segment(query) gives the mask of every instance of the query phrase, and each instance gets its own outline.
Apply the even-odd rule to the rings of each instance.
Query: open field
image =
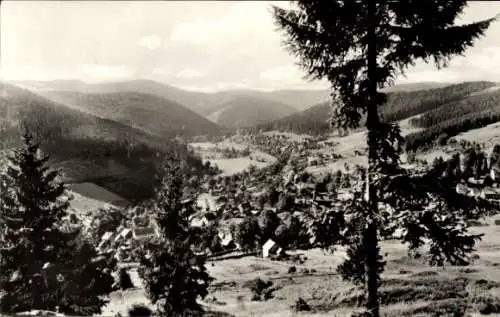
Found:
[[[500,121],[486,126],[482,128],[467,131],[456,136],[455,139],[460,140],[466,140],[472,142],[477,142],[484,143],[487,148],[492,148],[496,144],[500,144]]]
[[[119,205],[126,205],[127,201],[123,198],[97,185],[93,183],[87,182],[82,183],[68,184],[69,189],[83,196],[94,200],[107,202],[108,203]]]
[[[356,309],[356,303],[360,294],[359,290],[350,283],[342,281],[335,269],[345,255],[341,249],[332,255],[317,249],[293,252],[308,257],[303,264],[274,261],[251,256],[206,263],[211,275],[215,278],[209,295],[204,302],[209,310],[224,312],[234,316],[347,316]],[[476,232],[485,233],[483,239],[478,245],[478,257],[471,266],[465,267],[448,266],[443,268],[430,267],[422,259],[413,259],[408,256],[405,247],[397,241],[386,241],[382,243],[382,253],[387,253],[387,264],[381,291],[381,298],[386,299],[382,311],[387,316],[464,316],[451,313],[466,306],[469,313],[476,313],[483,308],[478,301],[490,296],[496,305],[500,304],[500,226],[494,225],[494,219],[500,219],[497,215],[484,221],[484,225],[472,228]],[[135,303],[148,303],[141,288],[133,290],[114,293],[103,315],[119,312],[126,313],[126,308]],[[273,281],[275,288],[274,297],[266,301],[251,301],[252,293],[244,284],[256,278]],[[310,305],[312,310],[308,312],[296,313],[291,307],[300,296]],[[131,274],[136,285],[141,285],[134,269]],[[288,273],[291,267],[296,267],[296,273]]]
[[[249,168],[252,164],[259,169],[273,163],[277,159],[272,156],[256,149],[251,149],[251,152],[249,156],[233,158],[218,158],[219,154],[213,151],[215,148],[222,149],[229,149],[233,148],[240,151],[248,147],[244,144],[236,143],[229,139],[218,143],[206,142],[202,142],[190,143],[190,146],[194,148],[195,150],[204,160],[216,165],[222,170],[222,176],[231,175],[242,171]]]
[[[240,157],[242,158],[222,159],[209,159],[210,163],[217,165],[222,171],[222,175],[227,176],[225,175],[230,175],[238,173],[250,167],[250,165],[254,165],[258,168],[264,167],[270,163],[268,162],[260,162],[252,160],[248,157]]]
[[[342,155],[342,158],[331,163],[321,166],[307,167],[309,172],[316,174],[338,170],[346,171],[344,166],[346,163],[350,166],[360,165],[364,166],[367,165],[367,156],[359,156],[355,155],[355,151],[362,151],[366,146],[366,131],[358,131],[342,137],[337,136],[333,136],[326,140],[328,142],[332,142],[334,146],[326,146],[318,151],[325,152],[329,152]],[[419,131],[421,129],[410,126],[410,121],[417,116],[414,116],[400,121],[399,124],[403,136]]]

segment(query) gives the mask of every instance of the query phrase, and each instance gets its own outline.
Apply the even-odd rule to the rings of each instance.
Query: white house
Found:
[[[111,240],[113,236],[113,232],[108,231],[103,234],[101,238],[101,242],[108,241],[110,241]]]
[[[218,234],[219,240],[220,238],[221,244],[224,248],[225,247],[229,246],[233,241],[233,237],[231,233],[232,232],[228,232],[220,231]]]
[[[499,169],[494,167],[490,171],[490,176],[492,180],[498,182],[500,179],[500,171]]]
[[[272,255],[279,255],[282,253],[283,249],[275,242],[271,239],[270,239],[263,245],[262,250],[262,254],[264,258],[267,258],[271,256]]]
[[[122,229],[116,237],[115,236],[114,242],[119,242],[124,241],[132,237],[132,230],[127,228],[123,228],[125,229]]]
[[[468,187],[465,185],[461,183],[458,183],[456,187],[456,191],[458,194],[467,195],[468,191]]]

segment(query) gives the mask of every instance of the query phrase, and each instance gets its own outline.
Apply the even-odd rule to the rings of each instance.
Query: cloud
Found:
[[[120,66],[105,65],[93,64],[85,64],[78,69],[78,73],[82,76],[88,79],[114,79],[129,78],[134,75],[134,71],[128,67],[120,65]]]
[[[156,67],[155,69],[154,67],[151,73],[154,75],[169,75],[170,73],[171,72],[167,69],[160,67]]]
[[[274,27],[271,14],[267,10],[270,4],[269,2],[260,2],[245,1],[231,5],[233,6],[223,15],[213,15],[209,17],[200,18],[178,23],[173,28],[170,35],[170,40],[172,43],[196,46],[206,48],[207,52],[214,54],[231,53],[229,54],[242,53],[250,54],[261,51],[263,47],[261,44],[266,43],[276,43],[279,47],[280,35],[276,32],[270,32]]]
[[[23,65],[17,65],[5,63],[4,64],[2,59],[2,64],[0,68],[0,80],[12,81],[21,80],[46,80],[67,79],[75,77],[74,74],[65,73],[59,72],[45,68],[25,66]]]
[[[438,72],[435,70],[423,71],[419,71],[408,73],[406,77],[400,76],[395,83],[399,84],[421,82],[437,82],[444,83],[455,82],[460,80],[461,74],[451,69],[444,69]]]
[[[145,47],[151,50],[155,50],[159,48],[161,46],[162,42],[161,38],[158,35],[154,34],[152,35],[146,36],[141,38],[138,43],[138,45]]]
[[[175,85],[188,85],[203,90],[243,88],[247,86],[258,89],[320,88],[321,82],[308,83],[302,80],[303,72],[294,65],[295,58],[280,46],[282,35],[276,29],[269,9],[270,5],[289,6],[289,1],[264,2],[252,1],[213,1],[111,2],[103,6],[91,3],[7,1],[1,11],[1,77],[12,79],[56,79],[65,78],[107,80],[127,77],[148,78]],[[483,38],[476,41],[475,46],[466,51],[466,57],[455,57],[449,68],[438,71],[431,64],[417,66],[408,71],[408,78],[402,81],[431,81],[500,80],[500,59],[498,39],[500,35],[500,23],[493,23]],[[490,17],[492,12],[499,12],[499,2],[476,1],[469,4],[465,11],[465,20],[470,22]],[[63,29],[61,36],[52,36]]]
[[[176,77],[180,78],[187,79],[199,78],[204,77],[204,74],[196,70],[192,69],[184,69],[177,73]]]
[[[252,87],[249,83],[245,82],[216,82],[215,85],[215,90],[218,91],[228,90],[247,89],[251,89]]]
[[[402,76],[397,79],[396,83],[429,82],[456,82],[481,80],[496,81],[500,80],[500,46],[491,46],[489,47],[479,48],[470,53],[465,56],[453,58],[448,67],[438,71],[433,64],[427,64],[421,63],[416,67],[407,73],[407,78]]]
[[[469,66],[473,67],[480,71],[493,74],[500,75],[500,46],[494,46],[490,47],[486,47],[482,49],[478,52],[474,54],[472,54],[468,57],[468,61]]]
[[[297,66],[288,64],[289,65],[284,65],[273,68],[260,73],[260,78],[265,80],[274,81],[283,81],[283,80],[288,82],[293,81],[293,82],[302,81],[301,79],[304,75]]]

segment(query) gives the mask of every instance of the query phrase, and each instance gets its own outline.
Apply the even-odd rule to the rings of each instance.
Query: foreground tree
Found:
[[[100,314],[102,306],[106,303],[100,296],[110,293],[113,279],[110,273],[113,264],[105,259],[99,259],[93,247],[81,237],[79,230],[63,230],[63,218],[69,205],[68,199],[64,195],[65,187],[57,181],[58,173],[50,170],[46,165],[48,157],[40,153],[38,145],[27,132],[24,137],[25,145],[12,156],[6,171],[2,176],[2,181],[10,185],[0,193],[0,217],[3,224],[0,245],[0,292],[4,293],[0,300],[0,308],[2,312],[12,313],[34,309],[53,310],[59,309],[63,313],[82,315]]]
[[[300,64],[310,79],[327,79],[331,84],[335,110],[332,122],[336,128],[357,129],[363,119],[367,128],[368,166],[364,191],[364,200],[352,204],[354,218],[361,221],[353,230],[351,236],[356,238],[350,252],[353,257],[350,261],[354,263],[365,283],[367,292],[366,308],[368,316],[379,316],[378,286],[380,273],[383,266],[379,252],[379,232],[385,221],[379,211],[379,205],[382,185],[395,178],[391,176],[401,173],[398,167],[399,155],[403,141],[398,125],[383,122],[378,109],[386,100],[386,96],[378,90],[385,86],[420,58],[426,61],[432,58],[438,68],[446,65],[452,56],[462,54],[489,26],[494,19],[458,26],[454,25],[456,18],[466,6],[466,1],[460,0],[443,2],[434,0],[416,1],[407,0],[397,1],[329,1],[315,0],[311,1],[297,1],[295,6],[290,9],[274,7],[274,15],[277,25],[286,35],[285,46],[300,59]],[[429,215],[426,220],[449,234],[454,229],[443,223],[434,223]],[[457,252],[462,245],[469,252],[470,241],[457,240],[453,250]],[[409,186],[410,178],[404,177],[406,183],[400,185]],[[430,250],[438,253],[443,251],[437,247]],[[454,262],[452,254],[447,254],[450,261]],[[392,202],[402,200],[394,198]]]
[[[499,144],[495,144],[490,155],[490,159],[489,166],[490,169],[496,169],[500,168],[500,146]]]
[[[204,311],[196,299],[205,297],[208,293],[208,286],[211,279],[206,271],[205,264],[205,256],[195,254],[193,248],[199,237],[189,226],[189,218],[194,212],[192,204],[183,204],[183,192],[191,192],[185,190],[185,183],[186,175],[180,161],[173,158],[166,160],[163,178],[156,194],[154,211],[157,216],[157,221],[160,231],[159,241],[152,241],[146,248],[146,255],[141,260],[141,277],[145,281],[147,294],[153,303],[157,305],[159,313],[174,317],[181,316],[194,316]]]

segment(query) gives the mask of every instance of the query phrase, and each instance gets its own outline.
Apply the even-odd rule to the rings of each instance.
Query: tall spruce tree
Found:
[[[141,267],[140,274],[145,283],[148,296],[157,307],[159,312],[173,317],[184,316],[196,316],[204,311],[196,299],[205,297],[208,293],[208,286],[211,279],[205,269],[205,256],[195,254],[192,247],[199,239],[199,235],[190,228],[188,219],[194,212],[192,203],[183,203],[183,193],[193,193],[186,189],[186,169],[178,159],[168,157],[164,166],[164,173],[156,193],[154,212],[157,218],[157,223],[160,230],[160,236],[157,241],[153,241],[146,246],[146,255],[141,260]]]
[[[438,68],[445,66],[453,56],[463,54],[486,30],[494,19],[463,25],[455,25],[456,18],[466,6],[466,0],[443,1],[433,0],[416,0],[385,1],[381,0],[343,1],[303,0],[294,2],[294,6],[288,9],[273,7],[275,21],[279,29],[285,33],[285,46],[291,53],[299,58],[299,64],[310,79],[326,79],[330,82],[335,110],[332,122],[336,128],[358,128],[363,118],[367,131],[368,159],[368,171],[364,188],[364,199],[354,204],[351,209],[355,215],[363,215],[360,229],[351,231],[356,243],[351,253],[358,264],[356,268],[361,271],[367,292],[366,305],[368,316],[379,316],[379,301],[378,297],[379,277],[383,265],[379,251],[379,230],[386,222],[379,211],[379,203],[385,193],[381,189],[393,188],[387,184],[399,183],[398,193],[409,199],[412,192],[403,192],[405,188],[416,182],[422,185],[421,179],[411,181],[409,177],[390,177],[402,172],[398,169],[399,155],[403,141],[398,125],[384,122],[379,113],[379,108],[386,100],[386,95],[379,91],[420,58],[426,61],[433,60]],[[449,229],[426,213],[425,220],[435,228]],[[470,242],[455,239],[456,245],[445,255],[451,255],[461,246]],[[392,203],[402,208],[405,201],[392,195]],[[413,208],[421,208],[426,201],[423,194]],[[411,232],[420,237],[408,242],[416,245],[423,233]],[[441,192],[438,188],[425,188],[437,195]],[[430,250],[438,253],[443,250],[437,247]],[[447,260],[454,261],[454,256],[449,256]],[[444,195],[449,198],[451,193]]]
[[[10,313],[38,309],[55,311],[57,309],[64,313],[83,315],[89,315],[101,312],[101,308],[106,302],[100,297],[111,292],[112,279],[109,269],[114,265],[104,259],[98,259],[94,248],[81,237],[79,230],[65,230],[63,219],[70,201],[65,197],[63,184],[57,181],[58,173],[47,166],[48,156],[41,154],[38,145],[29,134],[24,134],[24,147],[16,151],[9,161],[6,171],[2,176],[2,183],[9,184],[0,191],[0,218],[3,226],[0,244],[0,292],[4,292],[0,300],[0,311]]]
[[[489,167],[491,169],[496,169],[500,168],[500,146],[499,144],[495,144],[490,154]]]

